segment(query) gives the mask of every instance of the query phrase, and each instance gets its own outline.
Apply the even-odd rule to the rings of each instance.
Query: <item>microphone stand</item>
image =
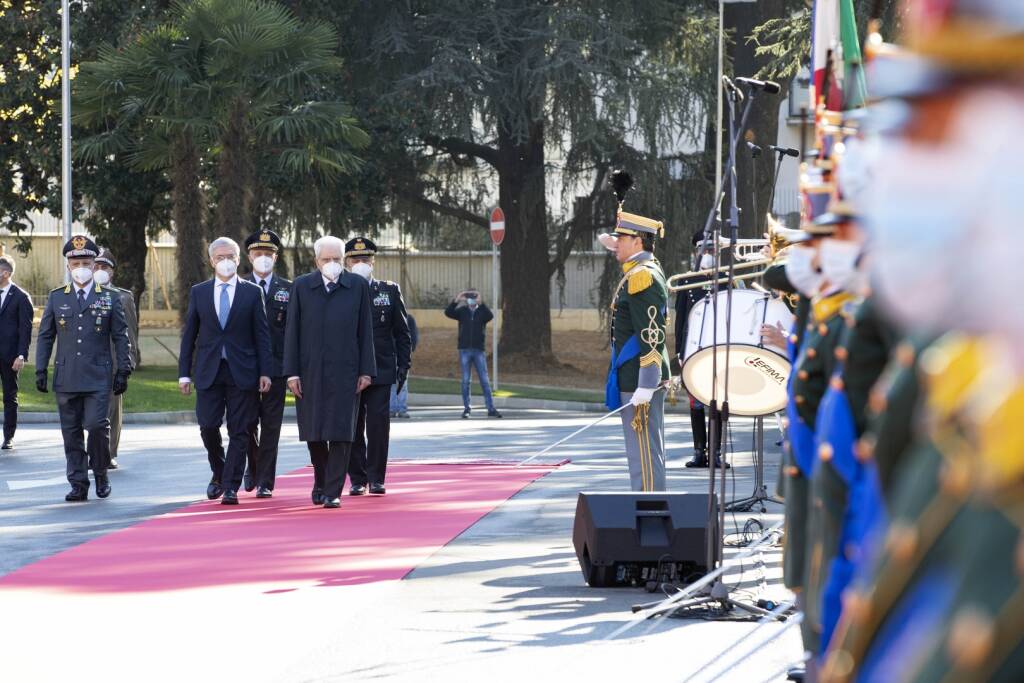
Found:
[[[709,450],[709,483],[708,514],[706,526],[707,552],[707,571],[711,572],[721,565],[725,518],[724,500],[726,487],[725,467],[726,457],[723,449],[719,497],[715,497],[716,467],[715,455],[722,437],[718,428],[718,366],[717,352],[712,354],[712,399],[710,403]],[[736,181],[737,177],[737,146],[748,119],[757,91],[752,88],[749,92],[738,126],[736,119],[737,106],[744,96],[729,80],[726,89],[729,106],[729,155],[727,164],[716,188],[716,199],[720,198],[725,180],[730,177],[730,197],[729,240],[732,251],[728,268],[726,295],[726,337],[730,329],[735,255],[739,226],[739,216]],[[736,607],[757,616],[779,618],[774,613],[751,604],[733,600],[721,575],[717,580],[699,596],[653,611],[647,618],[674,614],[679,610],[716,603],[726,614]],[[721,269],[719,242],[721,223],[714,221],[718,203],[717,200],[709,213],[705,226],[702,253],[707,253],[710,244],[716,274],[712,281],[713,347],[717,347],[718,285],[718,273]],[[729,414],[728,392],[729,384],[729,347],[726,343],[726,362],[721,409],[723,432],[728,422]]]
[[[772,189],[768,204],[768,208],[769,212],[773,211],[773,203],[782,163],[786,155],[783,150],[776,150],[777,158],[777,162],[775,170]]]

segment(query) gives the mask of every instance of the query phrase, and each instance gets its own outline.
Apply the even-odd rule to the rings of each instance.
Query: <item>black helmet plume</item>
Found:
[[[612,172],[611,177],[611,183],[616,197],[620,206],[623,204],[626,195],[633,185],[633,180],[630,174],[626,171],[620,169]]]

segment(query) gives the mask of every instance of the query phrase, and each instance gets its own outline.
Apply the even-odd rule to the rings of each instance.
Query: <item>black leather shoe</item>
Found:
[[[374,483],[370,485],[369,490],[371,494],[380,495],[384,495],[386,492],[385,486],[381,483]]]
[[[65,497],[65,502],[80,502],[88,500],[88,487],[74,485],[69,493]]]
[[[239,501],[236,492],[232,490],[225,490],[221,499],[221,504],[226,505],[238,505]]]
[[[118,469],[118,465],[117,458],[115,457],[111,457],[108,465],[108,469]]]
[[[259,486],[257,489],[256,498],[272,498],[272,490],[267,487],[263,486]]]
[[[704,450],[695,450],[693,457],[685,463],[685,467],[690,468],[707,468],[709,465],[708,457]]]
[[[252,475],[250,471],[246,471],[243,478],[244,480],[243,484],[245,492],[251,492],[256,488],[256,484]]]
[[[715,455],[715,467],[719,469],[723,469],[723,463],[722,459],[720,455]],[[731,465],[727,461],[724,465],[724,469],[731,469]]]
[[[12,450],[14,447],[13,440],[9,438],[5,438],[2,445],[0,449],[5,450]]]
[[[488,417],[497,418],[503,418],[503,416],[500,412],[496,410],[493,410],[488,412]]]
[[[209,483],[206,493],[208,499],[213,500],[221,497],[224,491],[219,480],[214,476]]]
[[[354,484],[350,486],[349,495],[354,496],[361,496],[367,494],[367,486],[364,484]]]
[[[325,499],[323,503],[323,508],[341,508],[340,498],[333,498]]]
[[[799,667],[791,669],[787,672],[787,681],[794,681],[800,683],[805,680],[805,669],[802,667]]]
[[[105,475],[96,475],[95,477],[96,493],[99,498],[107,498],[111,493],[111,488],[108,477]]]
[[[468,419],[470,416],[470,409],[469,411],[468,409],[463,411],[462,416],[461,414],[462,419]]]
[[[324,504],[325,498],[324,494],[322,489],[318,488],[313,488],[311,493],[311,497],[313,505],[319,506]]]

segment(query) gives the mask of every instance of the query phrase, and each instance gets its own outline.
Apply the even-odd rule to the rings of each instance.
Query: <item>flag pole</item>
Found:
[[[62,212],[63,234],[65,243],[70,240],[72,228],[71,143],[71,126],[70,121],[71,105],[70,82],[70,33],[69,0],[62,0],[61,5],[62,16],[61,21],[62,47],[61,70],[62,91],[61,100],[62,122]],[[69,273],[65,270],[65,282],[69,281]]]

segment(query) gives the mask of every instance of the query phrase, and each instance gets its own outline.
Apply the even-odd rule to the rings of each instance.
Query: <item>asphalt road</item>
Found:
[[[584,584],[572,547],[571,529],[578,491],[628,489],[619,422],[613,418],[543,458],[549,463],[570,457],[572,463],[533,483],[443,548],[402,581],[334,588],[327,592],[251,597],[241,587],[167,594],[80,599],[62,594],[8,601],[0,625],[0,676],[8,680],[137,680],[141,670],[145,680],[212,680],[226,676],[265,681],[421,680],[442,677],[449,681],[603,679],[654,677],[658,680],[782,681],[776,674],[799,656],[798,629],[770,625],[755,632],[756,624],[677,619],[641,623],[619,639],[605,639],[633,619],[629,606],[656,598],[638,589],[591,589]],[[54,424],[19,427],[16,451],[0,456],[0,575],[98,536],[204,498],[209,473],[196,426],[125,426],[120,469],[112,473],[112,498],[74,505],[62,502],[67,488],[59,431]],[[522,459],[592,420],[595,416],[507,410],[505,420],[461,420],[451,407],[415,410],[413,419],[393,422],[391,458],[453,461]],[[780,552],[777,547],[748,559],[726,577],[738,597],[787,599],[781,584]],[[689,421],[677,413],[668,420],[670,491],[707,491],[706,471],[686,470],[681,463],[689,454]],[[727,499],[745,496],[753,489],[750,420],[737,420],[733,426],[734,468],[727,479]],[[284,425],[279,473],[308,464],[306,447],[297,441],[295,425]],[[105,633],[103,667],[76,659],[95,651],[71,635],[97,628]],[[748,513],[726,516],[729,533],[755,518],[766,527],[780,519],[780,507],[769,503],[767,514]],[[768,486],[773,489],[778,466],[777,430],[768,420]],[[65,629],[55,628],[51,616],[73,614],[82,611]],[[41,661],[58,644],[60,660]],[[776,634],[778,639],[762,647],[746,647]],[[735,646],[731,642],[752,632],[754,636]]]

